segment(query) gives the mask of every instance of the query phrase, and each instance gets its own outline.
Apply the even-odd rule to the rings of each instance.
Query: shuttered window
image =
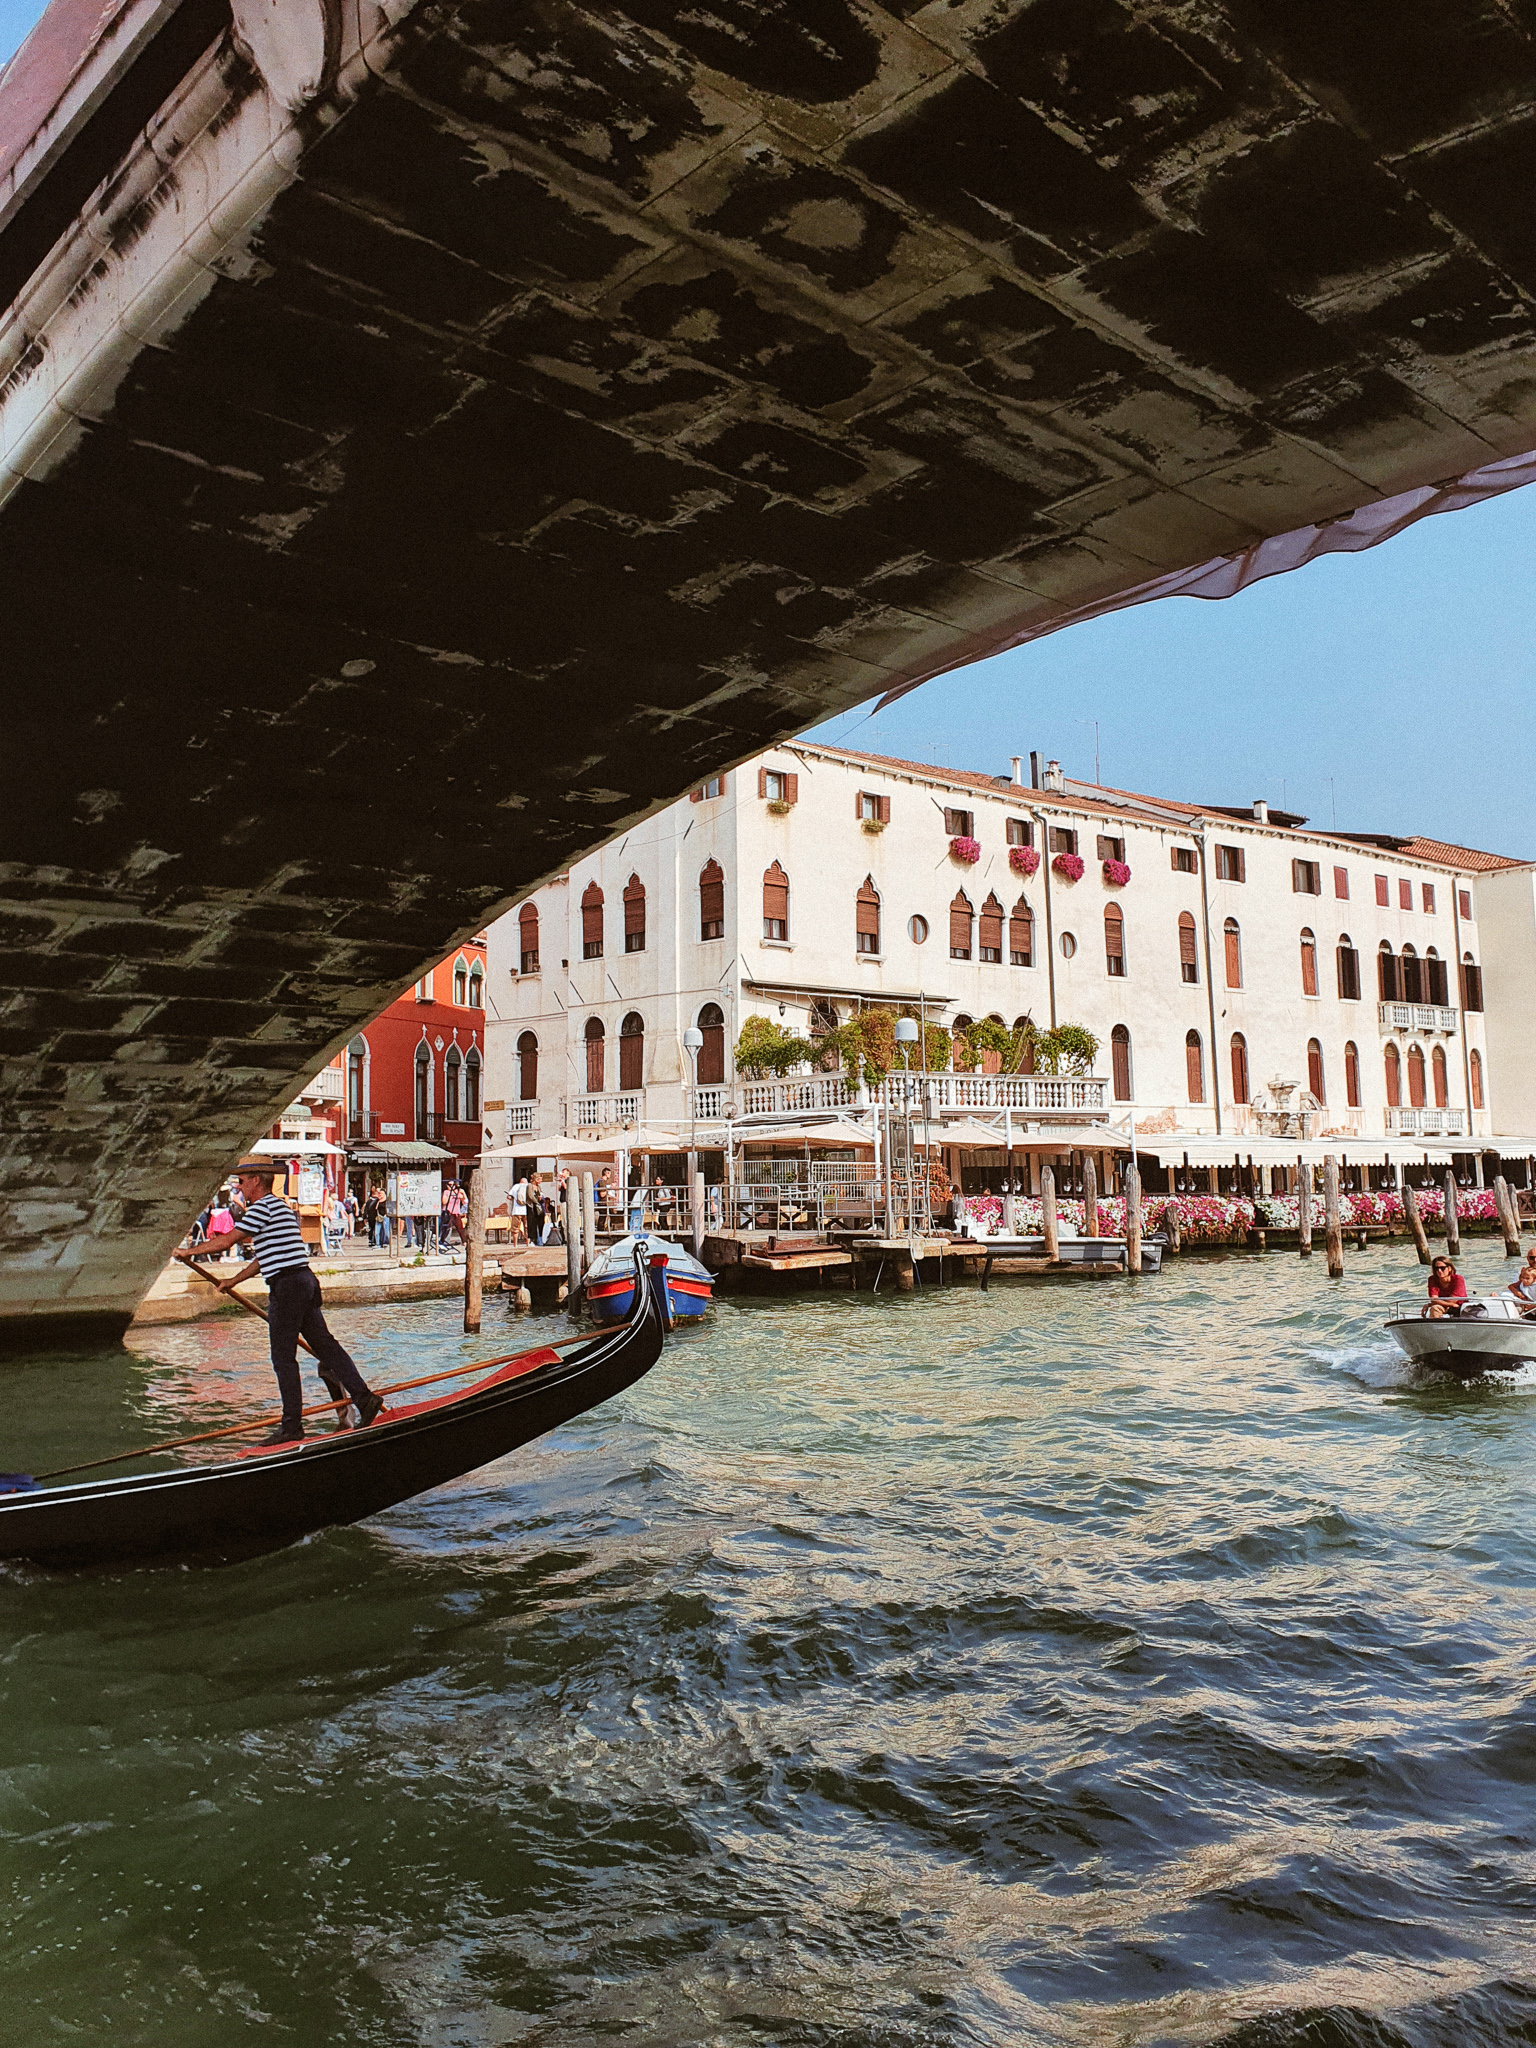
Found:
[[[1333,869],[1333,879],[1336,900],[1348,900],[1350,892],[1349,887],[1349,874],[1347,868],[1337,865]]]
[[[1298,859],[1292,861],[1293,875],[1293,893],[1305,893],[1319,896],[1322,892],[1321,867],[1319,863]]]
[[[1457,893],[1460,918],[1469,922],[1473,920],[1473,912],[1471,891],[1460,889]]]
[[[724,934],[724,875],[718,863],[711,859],[702,870],[700,878],[700,935],[702,940],[720,939]]]
[[[1318,985],[1316,945],[1314,932],[1304,927],[1300,936],[1302,992],[1306,996],[1318,996]]]
[[[601,1094],[604,1085],[605,1057],[604,1027],[601,1020],[594,1018],[589,1020],[585,1028],[586,1064],[586,1089],[588,1094]]]
[[[1423,981],[1419,959],[1413,947],[1404,947],[1401,961],[1402,981],[1402,1000],[1417,1004],[1424,1001]]]
[[[1010,846],[1033,846],[1033,826],[1031,821],[1021,818],[1011,817],[1006,820],[1006,843]]]
[[[1234,1102],[1245,1105],[1249,1100],[1249,1082],[1248,1055],[1245,1036],[1241,1033],[1234,1033],[1231,1039],[1230,1050],[1232,1085]]]
[[[1179,952],[1182,981],[1193,985],[1199,981],[1196,925],[1192,913],[1180,913],[1178,922]]]
[[[1434,1103],[1437,1108],[1444,1108],[1448,1106],[1448,1076],[1446,1056],[1443,1046],[1437,1044],[1432,1051],[1432,1072]]]
[[[758,774],[758,796],[770,802],[793,804],[798,801],[798,774],[789,772],[772,770],[760,767]]]
[[[690,801],[697,802],[721,797],[725,791],[725,777],[712,777],[690,792]]]
[[[1341,999],[1354,1001],[1359,999],[1360,989],[1359,955],[1352,945],[1348,935],[1341,935],[1337,951],[1337,970],[1338,992]]]
[[[1379,996],[1382,1001],[1397,1001],[1402,999],[1402,984],[1399,963],[1389,944],[1383,942],[1378,954],[1379,986]]]
[[[962,890],[952,901],[949,913],[950,935],[950,958],[966,960],[971,959],[972,947],[972,929],[973,907]]]
[[[1125,973],[1123,918],[1119,905],[1109,903],[1104,910],[1104,929],[1107,972],[1111,977],[1123,977]]]
[[[1009,956],[1011,965],[1026,968],[1033,966],[1033,916],[1028,902],[1021,895],[1009,918]]]
[[[877,955],[880,950],[880,900],[871,878],[867,876],[856,897],[856,950],[861,954]]]
[[[788,941],[789,903],[789,883],[787,874],[776,860],[765,872],[763,878],[763,935],[766,940]]]
[[[1175,846],[1170,849],[1171,859],[1171,867],[1174,872],[1193,873],[1197,872],[1196,852],[1193,848]]]
[[[1124,861],[1124,838],[1101,834],[1096,839],[1096,856],[1099,861]]]
[[[538,1043],[536,1035],[530,1031],[526,1031],[518,1036],[517,1050],[519,1085],[519,1099],[525,1101],[536,1099],[538,1094]]]
[[[1436,894],[1434,885],[1423,883],[1421,887],[1421,901],[1423,912],[1428,915],[1434,915],[1436,910]]]
[[[1320,1104],[1326,1101],[1322,1047],[1316,1038],[1309,1040],[1307,1052],[1308,1066],[1308,1085],[1311,1092]]]
[[[1398,886],[1399,902],[1399,908],[1410,912],[1413,907],[1412,881],[1408,879],[1400,878]]]
[[[1470,1054],[1471,1107],[1481,1110],[1484,1106],[1483,1073],[1481,1054],[1475,1048]]]
[[[632,1012],[626,1015],[620,1027],[619,1055],[620,1059],[619,1088],[625,1091],[638,1091],[643,1085],[644,1053],[644,1023],[640,1013]]]
[[[1422,1048],[1416,1044],[1409,1048],[1407,1062],[1409,1105],[1415,1108],[1426,1107],[1425,1062]]]
[[[633,873],[623,892],[625,953],[643,952],[646,947],[646,891],[638,876]]]
[[[1387,1107],[1398,1108],[1401,1103],[1401,1069],[1399,1052],[1395,1043],[1388,1042],[1384,1050],[1384,1073]]]
[[[1426,1000],[1430,1003],[1443,1006],[1449,1003],[1448,972],[1448,962],[1431,952],[1424,961],[1424,972],[1426,984]]]
[[[1357,1046],[1353,1040],[1345,1044],[1344,1055],[1347,1106],[1358,1109],[1361,1105],[1359,1056]]]
[[[604,898],[602,890],[594,880],[584,891],[581,901],[583,957],[587,959],[601,958],[603,953],[603,920]]]
[[[1048,837],[1049,850],[1052,854],[1063,853],[1076,854],[1078,835],[1074,828],[1049,828]]]
[[[1239,846],[1218,844],[1216,848],[1216,872],[1218,880],[1241,883],[1245,881],[1245,850]]]
[[[1230,989],[1242,988],[1242,964],[1240,930],[1236,919],[1226,919],[1224,926],[1224,951],[1226,986]]]
[[[1374,877],[1375,899],[1378,907],[1390,907],[1389,877],[1378,874]]]
[[[1129,1102],[1132,1098],[1131,1067],[1131,1043],[1128,1028],[1118,1024],[1112,1031],[1111,1044],[1112,1077],[1114,1099],[1118,1102]]]
[[[856,793],[856,816],[863,822],[885,824],[890,822],[890,798],[874,792],[861,791]]]
[[[972,837],[973,814],[967,810],[946,807],[944,812],[946,836],[955,837]]]
[[[981,962],[1001,963],[1004,915],[1004,907],[994,892],[989,894],[981,909],[979,923],[979,949]]]
[[[531,974],[539,971],[539,919],[536,907],[531,903],[527,903],[519,910],[519,943],[520,973]]]
[[[698,1025],[704,1042],[697,1055],[696,1079],[701,1086],[722,1084],[725,1079],[725,1045],[724,1014],[716,1004],[708,1004],[699,1012]]]
[[[1461,972],[1462,994],[1462,1007],[1467,1011],[1480,1013],[1483,1009],[1483,994],[1481,970],[1468,956],[1463,962]]]
[[[1188,1101],[1193,1104],[1204,1103],[1204,1084],[1202,1046],[1199,1034],[1192,1030],[1186,1035],[1186,1073]]]

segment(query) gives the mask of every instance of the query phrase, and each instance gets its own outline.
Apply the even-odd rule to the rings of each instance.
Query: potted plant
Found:
[[[1102,865],[1105,884],[1118,887],[1123,886],[1129,882],[1131,873],[1129,867],[1125,862],[1115,859],[1106,859]]]
[[[867,834],[874,836],[878,835],[886,829],[886,821],[881,818],[864,817],[861,821],[862,830]]]
[[[776,816],[783,816],[788,814],[793,807],[788,799],[782,798],[776,798],[768,801],[766,807],[769,812]]]
[[[1039,851],[1030,845],[1017,845],[1010,847],[1008,857],[1010,867],[1012,871],[1026,878],[1032,878],[1038,870],[1040,861]]]
[[[950,851],[953,858],[962,865],[972,865],[979,861],[981,850],[979,842],[970,836],[954,836],[950,841]]]
[[[1077,853],[1063,852],[1055,855],[1052,861],[1052,868],[1064,881],[1075,882],[1081,878],[1085,871],[1083,859]]]

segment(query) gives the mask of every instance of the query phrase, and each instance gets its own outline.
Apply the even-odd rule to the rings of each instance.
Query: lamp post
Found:
[[[903,1107],[904,1151],[908,1182],[908,1200],[909,1236],[912,1225],[912,1153],[909,1098],[910,1050],[919,1038],[918,1022],[907,1016],[899,1016],[895,1022],[894,1037],[903,1057]]]
[[[690,1144],[687,1167],[687,1190],[690,1207],[693,1203],[697,1170],[696,1132],[697,1058],[703,1044],[703,1033],[695,1026],[691,1025],[683,1032],[683,1044],[690,1063]],[[700,1251],[698,1221],[695,1217],[694,1238],[695,1257]]]

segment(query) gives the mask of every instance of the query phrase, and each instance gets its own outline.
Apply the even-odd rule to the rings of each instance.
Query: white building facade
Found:
[[[578,1136],[767,1109],[819,1108],[816,1076],[779,1090],[741,1080],[731,1058],[744,1019],[757,1013],[807,1037],[861,1007],[892,1007],[952,1028],[966,1019],[1082,1024],[1100,1040],[1095,1104],[1125,1132],[1465,1137],[1470,1153],[1500,1128],[1500,1085],[1522,1112],[1521,1081],[1492,1062],[1483,1008],[1480,909],[1490,874],[1468,870],[1460,849],[1307,830],[1305,821],[1258,803],[1240,813],[1069,782],[1054,766],[991,777],[794,742],[718,778],[579,863],[490,928],[487,1119],[532,1156]],[[696,1097],[683,1034],[700,1031]]]

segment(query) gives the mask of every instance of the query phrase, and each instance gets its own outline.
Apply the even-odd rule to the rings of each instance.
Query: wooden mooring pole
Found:
[[[572,1173],[566,1178],[565,1227],[567,1258],[567,1299],[574,1309],[582,1278],[581,1251],[581,1220],[579,1187],[576,1175]]]
[[[1085,1155],[1083,1167],[1084,1235],[1095,1238],[1098,1234],[1098,1194],[1096,1166],[1093,1155]]]
[[[1431,1256],[1426,1233],[1418,1205],[1416,1188],[1404,1180],[1402,1194],[1404,1213],[1414,1239],[1420,1263],[1424,1265],[1430,1264]]]
[[[1329,1278],[1343,1277],[1343,1264],[1339,1187],[1339,1169],[1336,1155],[1327,1153],[1324,1162],[1324,1190],[1325,1246]]]
[[[471,1334],[480,1332],[482,1316],[482,1282],[486,1237],[483,1169],[476,1167],[470,1172],[466,1218],[466,1265],[464,1295],[464,1331]]]
[[[1298,1166],[1297,1189],[1299,1249],[1300,1257],[1309,1258],[1313,1252],[1312,1229],[1312,1174],[1310,1166],[1301,1161]]]
[[[1501,1174],[1494,1180],[1494,1191],[1496,1207],[1502,1232],[1505,1256],[1519,1257],[1520,1253],[1520,1243],[1518,1219],[1506,1178]]]
[[[582,1175],[581,1190],[583,1230],[582,1259],[582,1278],[584,1283],[585,1274],[597,1257],[597,1234],[594,1178],[590,1171]]]
[[[1133,1160],[1124,1176],[1126,1226],[1127,1276],[1139,1276],[1141,1272],[1142,1232],[1141,1189],[1138,1171]]]
[[[1459,1219],[1456,1184],[1453,1171],[1448,1168],[1444,1177],[1444,1219],[1447,1253],[1454,1258],[1460,1256]]]
[[[693,1176],[690,1192],[691,1210],[691,1235],[693,1256],[701,1259],[705,1232],[705,1182],[703,1173],[696,1171]]]
[[[1059,1260],[1059,1241],[1056,1208],[1056,1194],[1054,1170],[1048,1166],[1043,1166],[1040,1175],[1041,1198],[1045,1256],[1048,1261],[1054,1262]]]
[[[1181,1215],[1178,1203],[1171,1199],[1165,1205],[1162,1218],[1168,1241],[1168,1251],[1174,1255],[1180,1255],[1182,1251]]]

